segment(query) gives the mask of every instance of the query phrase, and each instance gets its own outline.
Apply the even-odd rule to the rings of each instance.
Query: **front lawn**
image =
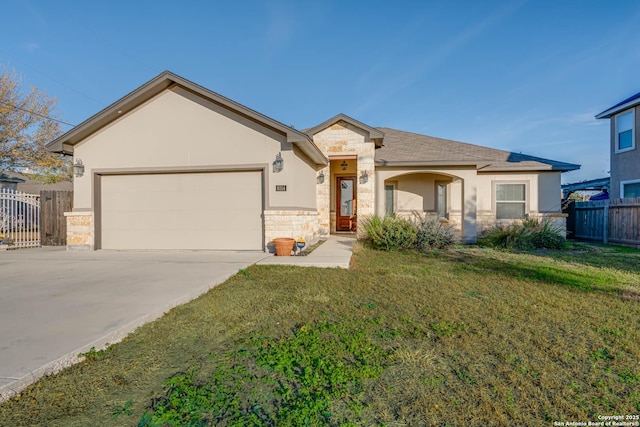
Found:
[[[202,297],[141,328],[108,351],[88,353],[86,361],[28,387],[22,395],[0,406],[0,425],[276,425],[288,426],[311,425],[507,425],[550,426],[555,421],[598,422],[598,415],[640,414],[640,251],[605,248],[568,252],[513,253],[469,248],[430,254],[380,252],[356,246],[351,270],[263,266],[250,267]]]

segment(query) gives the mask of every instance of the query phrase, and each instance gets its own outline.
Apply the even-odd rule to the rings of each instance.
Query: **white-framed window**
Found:
[[[640,179],[636,180],[622,181],[620,184],[620,193],[622,198],[640,198]]]
[[[622,113],[615,116],[615,152],[618,153],[635,149],[634,120],[635,122],[634,113],[634,109]]]
[[[395,211],[395,184],[385,184],[385,215],[392,215]]]
[[[525,183],[495,183],[495,202],[496,220],[510,219],[520,219],[524,218],[527,212],[527,201],[526,199],[527,191]]]

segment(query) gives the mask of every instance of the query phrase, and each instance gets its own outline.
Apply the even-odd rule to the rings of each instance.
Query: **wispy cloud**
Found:
[[[516,11],[525,4],[527,0],[521,0],[521,1],[510,3],[495,12],[490,13],[483,19],[460,32],[446,42],[438,45],[421,61],[410,67],[406,67],[404,72],[399,74],[394,78],[387,80],[387,84],[378,86],[377,91],[355,109],[355,114],[361,114],[377,106],[422,78],[429,69],[442,62],[476,38],[505,19]]]
[[[292,41],[295,34],[297,23],[290,6],[280,2],[266,2],[268,9],[266,18],[267,24],[264,42],[264,49],[265,57],[269,59],[285,49]]]
[[[31,53],[40,48],[40,46],[38,43],[32,42],[24,42],[26,43],[22,43],[21,47],[25,50]]]

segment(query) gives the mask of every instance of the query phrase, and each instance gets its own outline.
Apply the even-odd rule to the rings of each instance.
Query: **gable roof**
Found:
[[[474,166],[481,171],[569,171],[579,169],[580,165],[567,163],[501,150],[450,140],[387,128],[377,128],[385,134],[384,145],[375,151],[375,162],[377,166],[450,166],[454,165],[465,166]]]
[[[595,116],[598,119],[606,118],[610,118],[614,115],[620,112],[633,107],[640,104],[640,91],[630,97],[618,103],[606,110],[602,112]]]
[[[315,134],[323,130],[340,121],[344,121],[369,133],[369,140],[374,142],[377,147],[382,146],[384,135],[384,133],[378,128],[371,127],[363,123],[344,114],[340,113],[316,126],[303,131],[311,137]]]
[[[313,161],[318,165],[325,165],[329,162],[307,135],[232,100],[168,71],[165,71],[141,86],[56,139],[47,144],[47,150],[65,154],[72,154],[74,145],[86,138],[93,133],[119,118],[125,113],[157,95],[173,85],[178,85],[206,99],[238,114],[252,121],[286,136],[288,142],[293,143]]]

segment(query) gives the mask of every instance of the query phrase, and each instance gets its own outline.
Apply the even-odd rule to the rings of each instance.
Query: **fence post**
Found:
[[[609,203],[605,202],[604,206],[603,219],[603,242],[604,244],[608,244],[608,234],[609,212]]]

